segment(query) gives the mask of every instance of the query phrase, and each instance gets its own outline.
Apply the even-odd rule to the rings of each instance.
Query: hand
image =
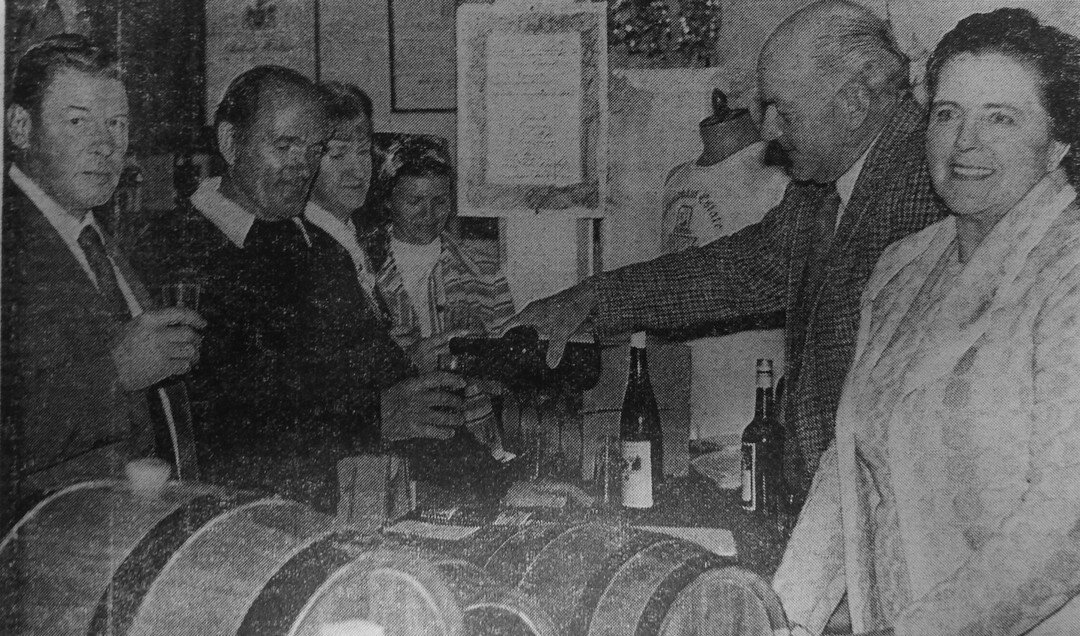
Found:
[[[421,373],[430,373],[438,370],[438,359],[440,355],[447,355],[449,351],[448,343],[451,338],[467,336],[469,332],[463,329],[458,329],[419,339],[407,348],[407,352],[414,365],[418,368]]]
[[[467,383],[458,374],[439,371],[404,380],[384,391],[381,397],[382,437],[385,442],[422,437],[438,439],[449,439],[463,423],[464,399],[453,391],[463,391]]]
[[[198,332],[207,326],[205,320],[193,310],[182,308],[166,308],[148,311],[125,324],[111,353],[119,378],[120,387],[128,391],[144,389],[172,376],[187,373],[198,362],[202,336]]]
[[[503,325],[500,335],[519,325],[533,325],[541,335],[549,338],[547,357],[547,363],[550,368],[555,368],[561,360],[567,343],[571,336],[578,332],[595,309],[596,301],[595,283],[590,279],[586,279],[577,285],[552,296],[534,301]]]

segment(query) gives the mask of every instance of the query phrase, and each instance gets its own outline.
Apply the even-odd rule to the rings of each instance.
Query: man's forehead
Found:
[[[102,108],[108,110],[113,114],[127,114],[129,108],[125,86],[119,79],[103,74],[85,72],[77,69],[65,67],[57,71],[44,92],[42,106],[52,109],[64,109],[72,107],[89,108]]]
[[[267,87],[260,96],[256,121],[258,125],[275,136],[295,136],[299,134],[308,137],[322,138],[328,136],[329,125],[325,108],[314,96],[310,96],[297,89],[289,87]]]

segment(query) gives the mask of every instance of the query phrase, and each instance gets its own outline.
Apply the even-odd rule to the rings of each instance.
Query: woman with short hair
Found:
[[[951,216],[891,246],[882,256],[864,293],[857,351],[837,416],[836,439],[824,458],[774,583],[797,633],[819,634],[846,592],[854,631],[909,636],[953,636],[983,634],[1072,634],[1080,621],[1080,465],[1080,207],[1075,203],[1076,155],[1080,147],[1080,41],[1042,23],[1024,9],[1003,9],[968,17],[942,39],[928,63],[929,111],[927,157],[934,188],[950,209]]]

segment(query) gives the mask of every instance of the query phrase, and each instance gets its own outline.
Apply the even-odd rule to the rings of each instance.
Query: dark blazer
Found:
[[[204,332],[202,360],[192,374],[191,392],[203,477],[215,482],[267,488],[326,509],[333,508],[335,464],[342,457],[378,447],[379,391],[414,373],[404,352],[393,342],[380,318],[368,305],[348,255],[332,238],[310,223],[304,222],[312,247],[287,251],[237,247],[192,205],[186,204],[150,227],[137,251],[139,262],[154,280],[166,280],[181,268],[193,270],[204,281],[199,310],[209,324]]]
[[[924,158],[925,113],[913,99],[904,100],[868,155],[825,260],[824,285],[811,303],[797,303],[809,251],[815,215],[821,201],[820,188],[792,183],[781,203],[760,222],[709,244],[610,272],[598,278],[599,307],[596,318],[598,330],[609,333],[643,329],[661,329],[767,317],[778,311],[786,312],[786,388],[781,410],[789,444],[784,453],[789,477],[806,488],[823,451],[832,440],[839,397],[854,354],[861,293],[882,251],[890,244],[944,217],[947,209],[933,191]]]
[[[67,481],[101,475],[122,475],[125,461],[130,457],[148,455],[153,445],[145,392],[128,393],[120,389],[110,351],[122,324],[113,317],[103,296],[98,292],[47,218],[10,180],[5,180],[3,213],[2,326],[2,391],[2,437],[0,441],[8,490],[47,488]],[[107,235],[104,243],[129,284],[143,294],[140,280]]]

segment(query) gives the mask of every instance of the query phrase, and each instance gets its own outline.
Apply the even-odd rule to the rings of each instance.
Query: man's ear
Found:
[[[32,120],[29,112],[24,107],[14,104],[8,107],[6,114],[7,134],[11,143],[20,149],[24,150],[28,150],[30,146],[30,140],[32,129]]]
[[[857,79],[852,79],[843,85],[838,93],[838,103],[850,131],[855,131],[865,123],[870,113],[871,97],[869,91],[865,85]]]
[[[218,125],[217,132],[217,141],[219,152],[229,166],[234,165],[236,158],[236,146],[235,139],[236,131],[234,125],[228,122],[222,122]]]

